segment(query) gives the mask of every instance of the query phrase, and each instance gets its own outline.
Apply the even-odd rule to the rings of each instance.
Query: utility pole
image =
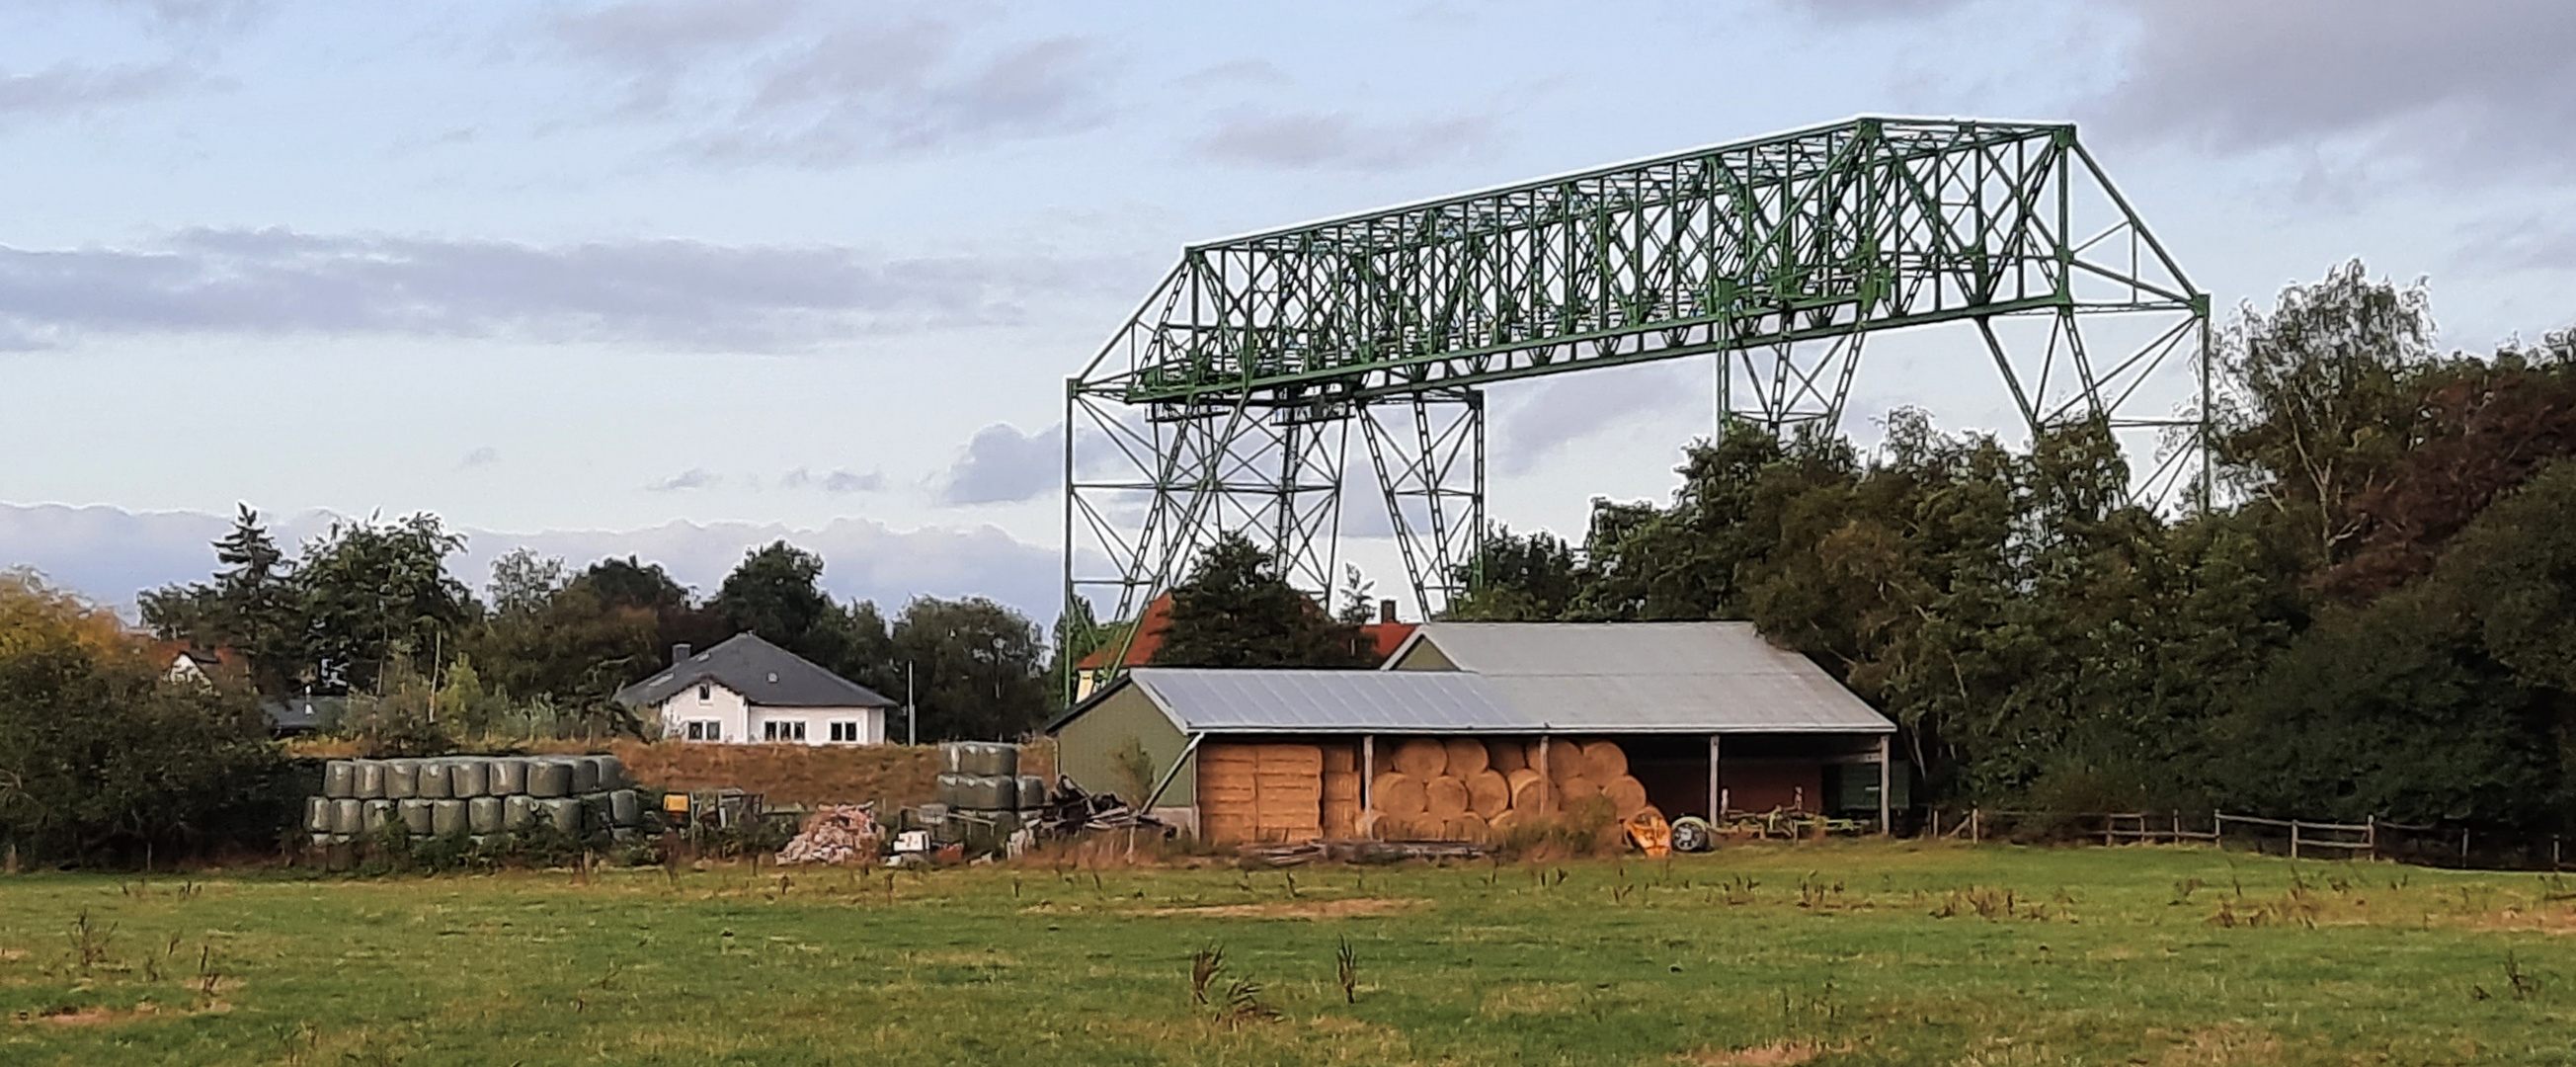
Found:
[[[917,706],[915,702],[914,683],[914,668],[913,661],[907,660],[906,680],[907,746],[917,745]]]

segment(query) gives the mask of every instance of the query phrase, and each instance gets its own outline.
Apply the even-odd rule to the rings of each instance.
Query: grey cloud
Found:
[[[1496,138],[1494,121],[1482,115],[1384,124],[1368,122],[1344,112],[1281,113],[1240,109],[1220,116],[1212,128],[1195,141],[1195,150],[1204,157],[1219,162],[1279,168],[1341,168],[1363,170],[1390,170],[1474,154],[1490,146]]]
[[[213,84],[212,80],[193,63],[172,60],[144,65],[89,66],[63,63],[30,74],[0,74],[0,119],[76,116],[176,95]]]
[[[1022,502],[1059,489],[1063,464],[1062,425],[1025,435],[1007,423],[996,423],[979,430],[939,482],[939,497],[945,503],[961,505]]]
[[[1628,419],[1665,412],[1687,405],[1712,403],[1705,363],[1651,364],[1552,379],[1535,387],[1501,416],[1494,438],[1496,471],[1508,476],[1531,472],[1561,448],[1591,436]]]
[[[672,492],[714,488],[722,484],[723,476],[702,468],[692,468],[677,475],[649,484],[646,489],[657,492]]]
[[[1264,59],[1254,57],[1235,60],[1206,67],[1176,79],[1173,84],[1182,88],[1203,89],[1226,86],[1284,87],[1293,83],[1293,78],[1278,66]]]
[[[714,590],[749,549],[783,538],[825,557],[824,588],[843,598],[864,597],[892,607],[916,595],[986,595],[1042,620],[1053,618],[1059,604],[1061,576],[1057,549],[1020,542],[995,527],[934,527],[900,531],[866,519],[841,519],[814,529],[773,524],[675,522],[638,530],[502,533],[466,528],[466,551],[449,562],[453,574],[487,574],[492,560],[519,546],[564,559],[576,569],[604,557],[633,555],[664,565],[677,580],[702,592]],[[176,582],[204,581],[218,565],[209,543],[227,530],[231,517],[187,512],[131,512],[114,507],[0,504],[0,566],[31,565],[62,586],[89,594],[132,615],[136,592]],[[334,515],[313,512],[276,518],[279,540],[289,546],[322,531]]]
[[[1109,107],[1101,90],[1114,74],[1111,59],[1088,38],[1064,36],[1019,42],[984,42],[949,10],[929,6],[885,11],[784,0],[741,5],[729,0],[659,0],[619,4],[560,20],[554,30],[572,54],[614,78],[622,95],[618,116],[678,121],[692,128],[674,146],[686,154],[712,161],[764,161],[828,168],[864,159],[911,155],[959,145],[1078,131],[1104,122]]]
[[[481,446],[472,450],[464,456],[459,465],[462,469],[487,466],[500,462],[501,456],[498,449],[492,446]]]
[[[145,247],[28,250],[0,247],[0,346],[15,335],[27,345],[60,344],[89,333],[217,332],[221,333],[382,332],[468,337],[511,336],[547,340],[638,340],[711,349],[787,351],[863,334],[1022,321],[1033,302],[1100,288],[1106,273],[1072,261],[975,256],[882,260],[842,247],[721,246],[681,240],[640,240],[543,247],[500,241],[316,235],[268,230],[187,230]]]
[[[2515,0],[2431,6],[2404,0],[2125,0],[2137,23],[2137,42],[2127,55],[2128,76],[2095,104],[2095,113],[2137,133],[2225,151],[2307,145],[2338,137],[2360,137],[2376,152],[2455,170],[2515,170],[2546,161],[2566,162],[2576,138],[2576,24],[2576,6],[2557,0]]]
[[[784,489],[818,488],[827,493],[879,492],[884,488],[885,479],[882,473],[873,471],[863,475],[845,470],[835,470],[819,476],[804,468],[796,468],[782,477],[780,483]]]

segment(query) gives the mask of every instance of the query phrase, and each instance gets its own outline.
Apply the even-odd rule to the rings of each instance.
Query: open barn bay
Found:
[[[1698,858],[1264,871],[1029,865],[912,873],[761,869],[564,871],[414,879],[306,880],[275,872],[199,880],[52,874],[0,877],[0,1064],[813,1064],[1358,1063],[2043,1064],[2570,1063],[2576,1051],[2576,886],[2546,876],[2290,861],[2190,848],[2034,849],[1860,842],[1736,847]]]

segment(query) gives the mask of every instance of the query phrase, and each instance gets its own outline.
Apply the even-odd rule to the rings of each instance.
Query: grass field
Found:
[[[1790,1064],[2119,1064],[2576,1063],[2576,887],[2545,876],[2320,863],[2158,847],[2060,849],[1843,842],[1742,847],[1677,859],[1252,872],[1051,865],[913,873],[650,869],[343,882],[271,873],[196,882],[50,874],[0,877],[0,1064]],[[1191,997],[1193,952],[1223,948],[1203,1006]],[[1356,1003],[1345,1003],[1335,956],[1346,939],[1356,961]]]

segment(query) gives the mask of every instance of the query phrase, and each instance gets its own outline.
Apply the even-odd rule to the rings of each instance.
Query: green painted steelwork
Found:
[[[1116,617],[1130,617],[1215,532],[1244,531],[1269,544],[1291,580],[1320,591],[1332,585],[1349,426],[1360,426],[1423,612],[1472,579],[1484,521],[1483,389],[1501,383],[1592,368],[1712,356],[1717,410],[1773,428],[1839,423],[1866,336],[1913,327],[1973,323],[1969,360],[1994,366],[2027,427],[2089,419],[2170,439],[2140,487],[2147,497],[2206,499],[2209,303],[2148,231],[2066,124],[1866,118],[1195,246],[1067,390],[1066,594],[1114,600]],[[2187,410],[2139,413],[2141,385],[2172,368],[2194,375]],[[2087,340],[2109,318],[2135,322],[2116,346]]]

